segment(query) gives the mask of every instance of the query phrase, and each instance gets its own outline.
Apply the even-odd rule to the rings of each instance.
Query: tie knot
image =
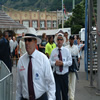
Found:
[[[31,57],[33,56],[29,56],[29,59],[33,58]]]
[[[60,51],[61,51],[61,49],[57,49]]]

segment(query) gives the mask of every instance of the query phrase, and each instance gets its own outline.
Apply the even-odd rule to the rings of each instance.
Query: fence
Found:
[[[12,72],[11,74],[8,68],[3,62],[3,61],[0,60],[0,100],[13,100],[13,77]]]

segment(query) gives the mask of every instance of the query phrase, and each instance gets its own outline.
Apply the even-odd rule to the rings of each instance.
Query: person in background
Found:
[[[43,33],[42,36],[42,40],[40,44],[39,45],[39,51],[40,51],[45,54],[45,46],[47,43],[46,37],[46,33]]]
[[[53,36],[49,36],[48,38],[48,42],[45,47],[45,53],[47,56],[49,58],[53,49],[56,48],[56,44],[54,43]]]
[[[13,41],[11,37],[11,35],[9,35],[9,39],[10,51],[11,57],[13,57]]]
[[[80,44],[83,44],[83,42],[84,41],[80,40]],[[84,47],[83,46],[82,51],[84,51]]]
[[[18,44],[18,57],[20,57],[20,47],[19,46],[20,40],[19,39],[17,40]]]
[[[55,38],[55,42],[57,45],[57,47],[53,50],[51,54],[50,59],[51,66],[53,66],[54,75],[56,84],[56,100],[68,100],[68,79],[69,65],[70,67],[72,63],[72,59],[71,54],[69,50],[67,48],[63,47],[63,44],[66,40],[63,34],[62,33],[58,33],[56,37]]]
[[[78,38],[77,41],[78,44],[77,44],[80,55],[80,58],[82,58],[82,48],[86,45],[84,44],[83,44],[80,42],[80,38]]]
[[[77,36],[75,34],[74,39],[74,45],[77,45]]]
[[[76,78],[76,75],[78,79],[77,73],[78,67],[78,65],[80,61],[80,57],[79,53],[78,48],[75,44],[74,46],[74,36],[70,36],[69,39],[70,44],[67,46],[65,47],[68,48],[71,53],[72,59],[72,64],[69,68],[69,76],[68,74],[69,78],[69,100],[74,100],[75,94]]]
[[[9,40],[9,32],[8,31],[4,31],[3,34],[3,36],[0,40],[0,60],[1,60],[6,64],[10,71],[11,73],[12,71],[11,61],[10,52],[10,48],[8,38]]]
[[[25,44],[25,42],[21,40],[20,40],[19,44],[20,52],[20,56],[21,56],[26,53]],[[22,33],[22,37],[24,37],[24,33]]]
[[[36,45],[41,43],[40,37],[39,39],[35,34],[33,34],[28,32],[28,34],[27,32],[23,38],[25,42],[25,45],[27,53],[26,53],[22,56],[19,58],[17,69],[17,87],[16,96],[16,100],[55,100],[55,83],[53,74],[50,63],[46,55],[42,53],[36,49]]]
[[[16,40],[15,36],[13,36],[13,64],[16,65],[17,65],[18,57],[19,59],[18,50],[18,42]]]
[[[66,39],[66,41],[63,46],[65,46],[69,45],[68,33],[69,32],[65,32],[64,35]]]

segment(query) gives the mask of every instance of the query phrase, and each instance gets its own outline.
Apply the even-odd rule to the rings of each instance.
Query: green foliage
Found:
[[[64,28],[71,27],[73,23],[72,21],[72,17],[71,17],[68,19],[69,20],[64,22],[64,27],[66,27]]]
[[[33,11],[40,10],[41,11],[45,10],[46,7],[47,11],[56,11],[57,9],[60,10],[62,9],[62,0],[0,0],[0,4],[5,6],[11,8],[18,10],[30,10],[31,9]],[[71,10],[72,12],[72,4],[73,0],[64,0],[64,3],[66,10],[70,12]],[[83,0],[75,0],[75,4],[77,4],[81,2]]]
[[[68,21],[67,20],[64,24],[64,27],[71,27],[72,34],[78,34],[81,28],[84,27],[85,27],[85,0],[82,0],[82,2],[75,6],[75,9],[73,9],[73,13],[72,17],[69,18]]]
[[[71,33],[74,34],[78,34],[80,30],[82,27],[82,25],[73,25],[71,28]]]
[[[60,24],[59,23],[58,28],[62,28],[62,24]]]

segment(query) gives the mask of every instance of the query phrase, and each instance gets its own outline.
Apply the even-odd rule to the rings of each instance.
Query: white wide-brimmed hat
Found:
[[[61,36],[62,37],[64,41],[63,44],[66,42],[66,37],[65,39],[64,34],[60,33],[59,33],[55,36],[54,40],[57,45],[57,40],[58,36]]]
[[[34,32],[31,32],[28,28],[27,32],[26,32],[24,37],[22,37],[22,41],[23,40],[26,38],[35,38],[37,40],[37,44],[40,44],[41,43],[41,39],[34,34]]]

